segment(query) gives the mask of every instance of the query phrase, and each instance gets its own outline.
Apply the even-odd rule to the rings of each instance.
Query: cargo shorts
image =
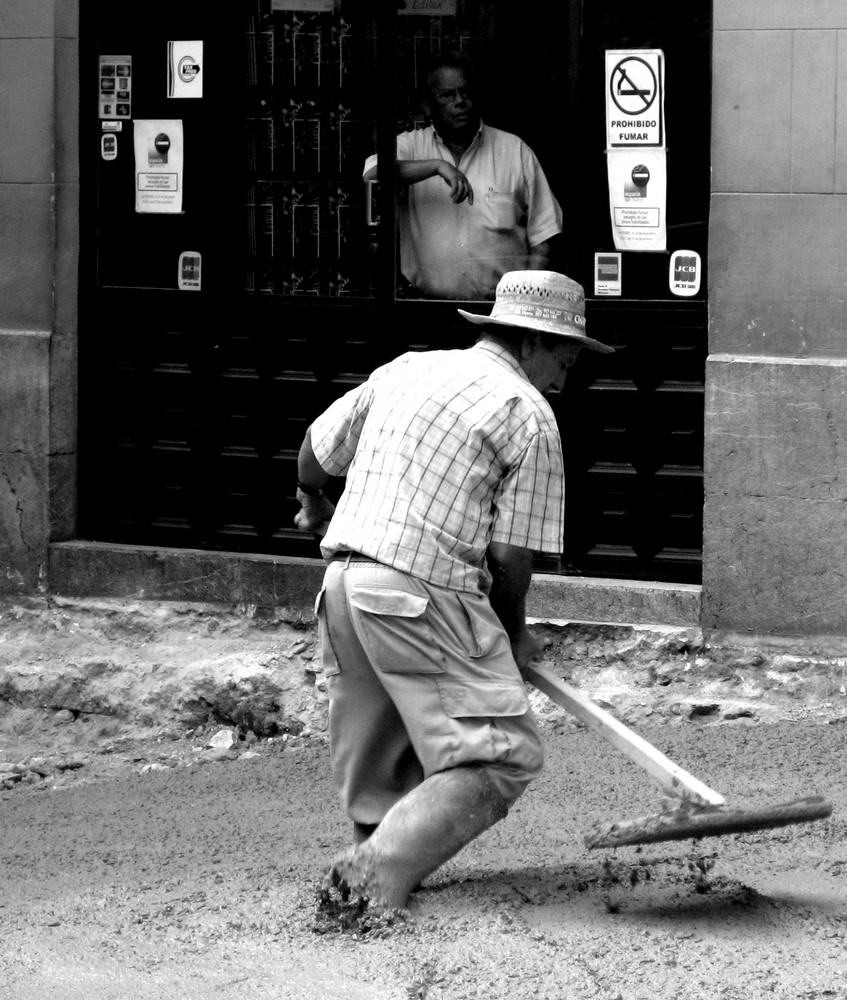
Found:
[[[542,742],[507,635],[486,597],[437,587],[381,564],[353,556],[329,562],[316,606],[323,669],[329,698],[329,728],[334,782],[350,819],[359,824],[378,824],[391,806],[429,775],[458,766],[483,766],[510,807],[544,764]]]

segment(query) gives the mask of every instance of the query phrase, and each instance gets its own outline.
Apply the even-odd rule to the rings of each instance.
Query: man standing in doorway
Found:
[[[483,123],[477,110],[476,74],[470,61],[462,54],[446,53],[437,56],[425,77],[422,103],[433,124],[423,129],[400,133],[397,138],[398,216],[401,272],[418,296],[449,299],[493,299],[498,279],[507,271],[550,267],[550,240],[562,231],[562,212],[533,150],[517,136]],[[376,155],[365,161],[365,181],[377,177]]]
[[[329,726],[334,781],[353,826],[354,848],[334,863],[324,891],[338,887],[344,904],[403,908],[414,885],[503,816],[542,767],[542,745],[520,673],[540,652],[524,618],[534,552],[560,553],[563,541],[563,467],[559,431],[546,394],[562,391],[568,370],[583,348],[608,353],[613,349],[585,335],[583,287],[565,276],[551,271],[519,271],[503,275],[490,316],[459,312],[483,331],[475,345],[465,349],[407,353],[376,370],[366,382],[342,396],[312,423],[299,450],[297,527],[305,531],[326,531],[320,548],[328,563],[318,605],[322,664],[329,691]],[[337,511],[321,491],[330,475],[347,478]]]

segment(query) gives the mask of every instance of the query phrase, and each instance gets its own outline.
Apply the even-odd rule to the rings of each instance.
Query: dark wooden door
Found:
[[[695,0],[682,22],[664,2],[634,11],[621,3],[544,5],[534,17],[502,0],[455,0],[455,13],[436,17],[396,14],[393,4],[342,1],[326,12],[273,8],[269,0],[219,7],[178,5],[149,0],[143,17],[110,3],[87,4],[82,15],[82,266],[80,294],[80,532],[83,537],[139,544],[317,556],[316,544],[293,529],[296,451],[308,422],[333,399],[401,350],[467,345],[474,334],[451,303],[407,299],[396,280],[392,181],[381,182],[372,215],[360,173],[368,151],[392,157],[394,136],[415,110],[416,69],[428,51],[447,45],[470,50],[488,74],[487,119],[524,137],[540,156],[566,216],[555,265],[586,285],[590,332],[619,348],[614,356],[583,356],[557,408],[568,472],[566,554],[563,564],[539,563],[539,568],[572,574],[690,582],[699,581],[702,526],[703,377],[707,346],[705,283],[696,299],[678,300],[668,291],[668,253],[623,253],[623,295],[614,299],[593,296],[594,253],[613,249],[606,183],[603,60],[606,48],[660,48],[665,52],[668,185],[668,248],[706,252],[709,185],[710,4]],[[132,122],[180,119],[185,142],[183,211],[178,216],[136,213]],[[104,54],[132,56],[132,113],[117,134],[117,158],[102,158],[104,123],[97,110],[98,63]],[[203,39],[204,98],[175,101],[166,90],[167,42]],[[202,257],[201,291],[179,290],[177,264],[184,250]]]

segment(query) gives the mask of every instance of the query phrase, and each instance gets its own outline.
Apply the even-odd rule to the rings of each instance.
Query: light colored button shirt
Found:
[[[408,186],[401,192],[398,206],[401,270],[414,287],[426,295],[454,299],[493,299],[498,279],[506,271],[527,269],[530,249],[562,231],[562,212],[534,152],[516,135],[483,124],[457,167],[467,176],[474,192],[474,202],[452,203],[449,187],[439,175]],[[397,138],[397,160],[443,159],[453,164],[453,156],[432,126],[399,134]],[[365,171],[376,165],[376,155],[366,159]]]
[[[491,584],[484,556],[492,540],[548,554],[563,551],[564,481],[560,436],[553,411],[506,349],[489,341],[464,350],[409,352],[375,371],[368,381],[337,399],[311,426],[311,444],[319,464],[331,475],[346,475],[346,485],[321,547],[326,559],[338,551],[353,550],[439,586],[473,593],[486,592]]]

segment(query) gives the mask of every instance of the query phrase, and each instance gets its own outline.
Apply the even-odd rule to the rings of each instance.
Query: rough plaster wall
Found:
[[[56,521],[59,537],[67,533],[73,493],[76,440],[76,294],[78,211],[77,123],[78,119],[78,0],[4,0],[0,7],[0,592],[31,592],[42,583],[51,528],[51,506],[63,516]]]

